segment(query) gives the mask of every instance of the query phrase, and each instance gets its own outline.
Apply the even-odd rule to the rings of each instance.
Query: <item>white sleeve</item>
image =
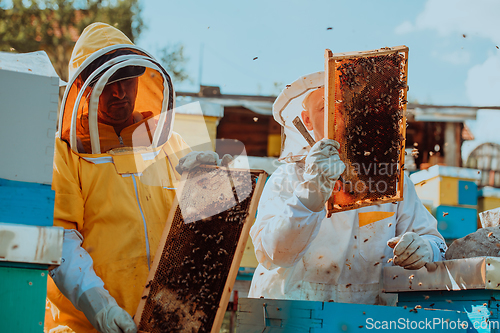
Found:
[[[82,293],[94,287],[104,287],[104,283],[96,274],[93,268],[93,263],[92,259],[86,250],[81,247],[83,239],[82,235],[77,231],[73,229],[65,229],[64,234],[62,256],[61,265],[50,271],[50,274],[56,285],[63,295],[68,298],[78,310],[78,300]]]
[[[433,261],[440,261],[444,260],[444,256],[447,249],[447,246],[443,238],[437,229],[437,221],[424,206],[417,195],[413,182],[405,174],[404,185],[403,201],[398,203],[397,214],[397,219],[396,236],[402,235],[407,232],[414,232],[429,241],[433,250]]]
[[[260,199],[256,221],[250,231],[250,235],[254,245],[257,259],[265,268],[270,269],[277,267],[290,267],[294,265],[300,260],[319,231],[320,225],[326,214],[326,209],[316,212],[311,211],[303,205],[293,193],[294,190],[300,181],[297,177],[294,164],[285,164],[276,170],[267,182]]]

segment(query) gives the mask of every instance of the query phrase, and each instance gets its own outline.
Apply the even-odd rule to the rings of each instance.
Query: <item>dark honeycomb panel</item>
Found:
[[[335,80],[335,99],[334,103],[335,107],[335,140],[342,144],[339,151],[341,160],[346,164],[346,170],[343,176],[347,183],[341,189],[338,185],[334,193],[333,212],[357,208],[374,203],[397,201],[403,196],[398,187],[403,175],[402,155],[404,151],[405,119],[404,114],[406,102],[406,57],[404,53],[349,58],[336,61],[334,70]]]
[[[255,193],[258,176],[265,173],[250,172],[249,170],[235,170],[224,168],[198,168],[190,172],[179,193],[180,200],[170,225],[161,255],[154,272],[154,277],[147,283],[143,300],[143,306],[138,327],[140,331],[153,333],[168,332],[211,332],[219,307],[228,306],[220,303],[242,233],[246,222],[254,219],[249,214],[252,199]],[[183,216],[187,215],[190,222]]]

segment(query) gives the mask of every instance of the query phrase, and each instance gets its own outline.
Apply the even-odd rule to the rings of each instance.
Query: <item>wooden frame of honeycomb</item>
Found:
[[[333,54],[329,49],[325,50],[325,137],[336,140],[342,145],[338,152],[346,165],[346,169],[327,204],[328,217],[335,212],[348,210],[376,204],[381,204],[403,200],[405,139],[406,131],[406,121],[408,53],[408,47],[404,46],[365,51]]]

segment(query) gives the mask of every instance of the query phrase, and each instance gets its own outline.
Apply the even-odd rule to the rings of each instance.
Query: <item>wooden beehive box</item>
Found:
[[[134,317],[140,332],[156,333],[161,332],[219,332],[246,243],[249,231],[254,219],[257,206],[267,175],[264,171],[203,166],[183,174],[174,204],[165,227],[138,309]]]
[[[346,164],[346,170],[342,176],[345,181],[343,185],[339,182],[327,206],[329,214],[334,212],[358,208],[371,205],[403,200],[404,155],[406,124],[405,112],[406,108],[407,84],[408,48],[404,46],[367,51],[332,54],[331,50],[326,50],[325,57],[325,136],[330,139],[334,139],[340,143],[341,147],[339,151],[341,160]]]

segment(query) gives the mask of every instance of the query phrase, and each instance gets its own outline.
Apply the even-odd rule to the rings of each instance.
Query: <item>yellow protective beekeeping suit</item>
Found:
[[[180,136],[172,131],[174,93],[170,79],[160,66],[154,62],[140,71],[137,96],[134,111],[134,124],[122,130],[119,136],[110,126],[99,123],[97,127],[92,125],[92,94],[99,90],[93,86],[83,86],[86,79],[81,73],[87,68],[95,69],[99,58],[117,52],[125,55],[150,57],[147,53],[134,46],[126,36],[118,30],[106,24],[96,23],[86,28],[75,46],[70,63],[70,80],[63,99],[58,133],[55,142],[54,169],[52,187],[55,193],[54,225],[77,230],[83,237],[82,247],[91,255],[95,272],[104,281],[104,287],[123,309],[133,316],[136,310],[165,224],[175,195],[175,189],[180,176],[175,170],[178,160],[190,150]],[[50,276],[48,280],[47,305],[45,330],[53,332],[97,332],[86,318],[60,291]],[[97,145],[92,142],[96,137],[100,138]]]

